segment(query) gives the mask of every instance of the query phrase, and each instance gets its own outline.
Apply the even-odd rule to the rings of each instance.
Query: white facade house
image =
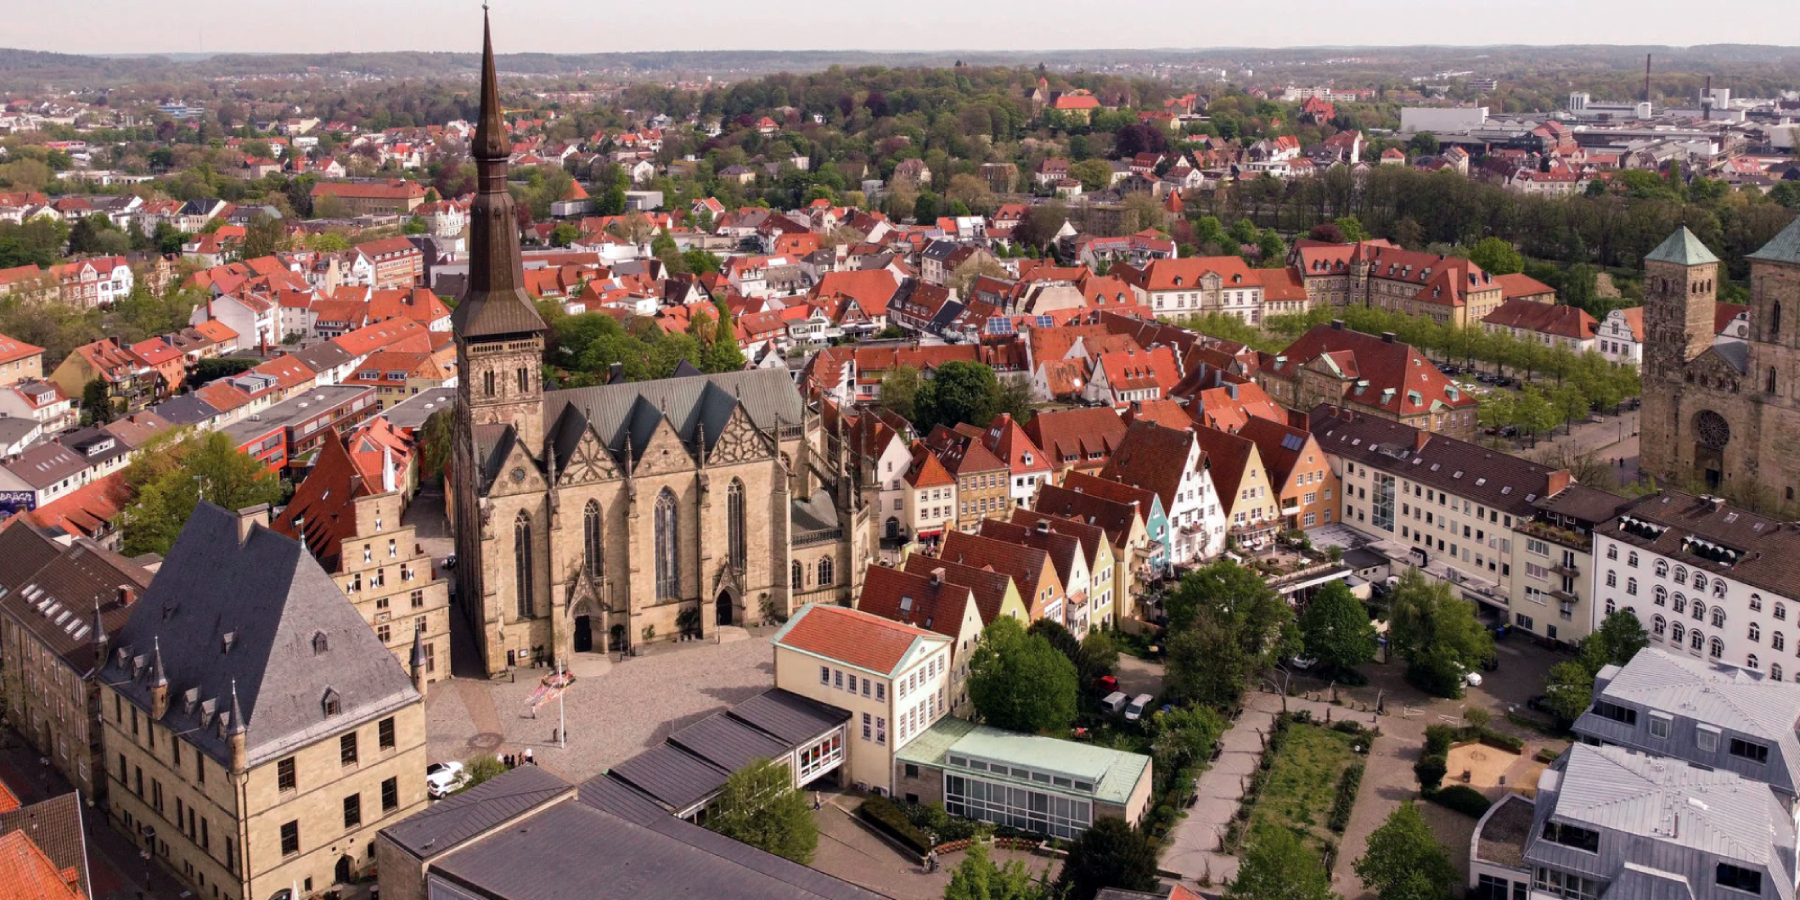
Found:
[[[1601,322],[1596,337],[1596,348],[1607,361],[1623,364],[1641,365],[1643,345],[1642,307],[1634,307],[1629,309],[1615,309]]]
[[[1791,680],[1800,675],[1800,663],[1790,662],[1800,645],[1789,641],[1800,638],[1800,603],[1789,586],[1793,560],[1800,559],[1800,533],[1785,523],[1731,507],[1721,499],[1668,491],[1647,497],[1595,531],[1595,625],[1615,608],[1630,611],[1642,622],[1653,646],[1673,654],[1765,671],[1772,680]]]

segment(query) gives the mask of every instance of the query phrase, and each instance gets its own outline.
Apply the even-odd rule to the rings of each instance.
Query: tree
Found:
[[[1034,879],[1022,861],[1011,860],[1002,867],[992,863],[986,843],[977,842],[970,845],[963,860],[954,868],[944,894],[945,900],[1044,900],[1044,890]]]
[[[1075,718],[1078,690],[1076,667],[1042,635],[1031,635],[1013,618],[998,618],[983,630],[982,640],[971,657],[967,684],[968,694],[978,713],[992,726],[1030,733],[1065,730]],[[1020,685],[1031,685],[1031,690],[1021,690]]]
[[[1130,891],[1152,891],[1158,884],[1157,842],[1145,832],[1114,816],[1105,816],[1096,820],[1070,843],[1067,855],[1057,885],[1066,900],[1092,900],[1102,888],[1117,888]]]
[[[695,275],[720,272],[722,268],[722,260],[716,255],[703,249],[695,248],[682,252],[682,258],[688,272]]]
[[[183,440],[185,433],[165,432],[161,439],[152,442],[126,470],[125,483],[133,501],[124,514],[124,553],[134,556],[145,553],[167,554],[201,498],[231,511],[263,503],[275,504],[282,499],[283,489],[278,477],[260,461],[239,452],[223,431]]]
[[[946,280],[945,285],[959,296],[966,297],[972,284],[981,277],[1002,278],[1008,277],[1009,273],[999,261],[987,253],[976,253],[955,268]]]
[[[241,256],[245,259],[255,259],[271,255],[286,248],[286,232],[281,220],[264,212],[258,212],[251,219],[246,228],[246,233],[241,246]]]
[[[1435,155],[1438,151],[1439,142],[1431,132],[1418,132],[1407,144],[1408,149],[1415,155]]]
[[[1469,250],[1469,259],[1487,272],[1494,275],[1509,274],[1522,272],[1524,267],[1524,258],[1510,241],[1497,237],[1490,237],[1482,240]]]
[[[1137,123],[1118,129],[1114,134],[1114,156],[1121,159],[1130,158],[1143,153],[1164,153],[1168,148],[1167,134],[1161,127],[1147,123]]]
[[[1290,830],[1280,827],[1267,827],[1256,831],[1247,852],[1243,856],[1237,876],[1223,892],[1223,900],[1343,900],[1331,889],[1329,872],[1318,857]]]
[[[1396,808],[1379,828],[1370,835],[1365,854],[1354,863],[1354,869],[1365,887],[1373,891],[1380,900],[1450,900],[1455,894],[1457,871],[1413,801],[1409,799]]]
[[[1352,242],[1367,241],[1372,237],[1361,221],[1356,216],[1344,216],[1333,220],[1345,241]]]
[[[466,760],[464,771],[468,778],[464,786],[458,789],[457,794],[466,791],[505,772],[507,767],[493,754],[487,753],[477,755]]]
[[[1389,638],[1396,650],[1408,663],[1408,677],[1421,688],[1438,695],[1452,698],[1461,697],[1464,675],[1493,655],[1493,637],[1476,619],[1474,605],[1453,595],[1447,583],[1427,580],[1418,569],[1408,568],[1392,591]]]
[[[1004,376],[997,376],[998,389],[994,397],[993,414],[1010,414],[1013,420],[1021,424],[1028,423],[1034,414],[1034,404],[1030,379],[1021,374],[1011,374]],[[986,423],[973,423],[981,426]]]
[[[549,237],[550,242],[553,247],[567,247],[574,241],[580,238],[581,232],[575,225],[568,223],[560,223],[552,228]]]
[[[878,404],[883,407],[910,421],[915,421],[917,413],[916,401],[922,385],[921,373],[916,367],[901,365],[888,369],[883,375],[878,394]]]
[[[1069,177],[1081,182],[1083,189],[1087,191],[1098,191],[1111,185],[1113,170],[1111,164],[1102,159],[1089,159],[1069,164]]]
[[[706,346],[702,355],[701,368],[708,373],[732,372],[742,370],[746,364],[746,359],[738,342],[731,312],[724,303],[716,304],[717,315],[710,341]]]
[[[981,363],[959,360],[946,363],[937,369],[933,378],[921,385],[916,394],[914,425],[920,434],[928,433],[933,425],[967,423],[983,426],[992,419],[995,401],[999,391],[998,381],[991,367]]]
[[[1341,580],[1333,580],[1316,593],[1299,616],[1298,623],[1306,653],[1331,670],[1349,669],[1373,660],[1377,647],[1377,636],[1366,609]]]
[[[717,807],[704,824],[710,830],[803,865],[809,864],[818,845],[817,824],[805,796],[793,786],[793,777],[787,766],[760,758],[729,776],[716,802]]]
[[[1545,701],[1551,715],[1562,723],[1573,723],[1586,709],[1592,696],[1595,677],[1607,665],[1625,666],[1641,649],[1649,645],[1649,637],[1635,614],[1621,609],[1608,614],[1584,642],[1577,658],[1557,663],[1546,676]]]
[[[447,469],[453,451],[454,421],[451,411],[446,409],[432,414],[424,423],[420,442],[421,476],[430,479],[440,477]]]
[[[403,235],[421,235],[425,234],[429,231],[429,227],[426,221],[418,215],[414,215],[407,220],[403,227]]]
[[[1298,649],[1300,643],[1291,608],[1257,573],[1224,558],[1186,575],[1166,603],[1170,633],[1167,683],[1177,697],[1223,708],[1235,704],[1253,674]]]

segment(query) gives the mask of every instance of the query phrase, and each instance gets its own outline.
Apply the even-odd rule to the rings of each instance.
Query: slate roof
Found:
[[[575,786],[539,766],[521,766],[505,772],[466,791],[451,796],[400,822],[382,829],[382,833],[413,856],[422,859],[447,852],[499,825],[563,795],[573,795]]]
[[[768,734],[790,746],[796,746],[850,720],[850,713],[844,710],[776,687],[730,708],[728,715]]]
[[[1309,428],[1325,453],[1392,473],[1521,517],[1531,517],[1535,511],[1534,502],[1568,486],[1570,473],[1514,456],[1389,420],[1322,404],[1309,414]]]
[[[1718,259],[1694,233],[1683,225],[1646,255],[1643,260],[1670,263],[1683,266],[1689,266],[1718,263]]]
[[[1792,563],[1800,557],[1800,527],[1689,494],[1668,490],[1639,502],[1625,515],[1607,522],[1595,532],[1658,553],[1696,568],[1700,568],[1789,597],[1800,597],[1800,568]],[[1691,551],[1697,548],[1689,539],[1697,539],[1735,551],[1738,555],[1734,563],[1727,565]],[[1665,529],[1653,539],[1645,533],[1624,527],[1624,518],[1648,522]]]
[[[66,548],[30,521],[18,521],[0,533],[0,558],[8,561],[0,569],[0,608],[51,652],[56,653],[79,676],[85,678],[94,671],[93,638],[96,612],[109,633],[116,633],[130,616],[131,603],[121,603],[117,588],[127,585],[135,595],[151,583],[151,573],[119,555],[83,539]]]
[[[737,372],[658,379],[545,392],[543,405],[546,434],[554,435],[559,467],[567,463],[586,427],[592,427],[600,440],[622,461],[628,436],[633,453],[641,454],[661,421],[666,418],[681,439],[693,448],[703,427],[706,440],[704,451],[711,452],[736,407],[741,404],[753,425],[768,435],[775,435],[778,428],[799,428],[806,413],[802,398],[785,369],[760,369]]]
[[[433,863],[433,872],[471,892],[511,900],[566,900],[570,898],[627,897],[637,900],[692,900],[696,898],[726,897],[750,900],[877,900],[883,896],[668,815],[662,808],[608,777],[600,777],[581,785],[577,800],[560,802],[531,816],[520,828],[500,830]]]
[[[1749,259],[1792,264],[1800,264],[1800,219],[1795,219],[1772,239],[1755,252],[1747,255]]]
[[[728,779],[730,770],[670,744],[662,744],[638,754],[611,768],[607,774],[664,805],[673,813],[683,813],[721,789]]]
[[[190,517],[151,584],[114,640],[104,676],[128,701],[148,712],[157,664],[170,686],[170,704],[161,722],[173,731],[187,733],[195,747],[228,768],[231,756],[227,732],[243,725],[248,761],[252,767],[422,700],[409,676],[319,564],[297,541],[257,524],[240,540],[238,515],[202,501]],[[342,712],[327,718],[323,700],[334,695]],[[242,722],[233,722],[232,708],[241,710]]]
[[[1624,701],[1647,709],[1660,710],[1780,745],[1787,760],[1800,760],[1800,739],[1795,732],[1796,722],[1800,722],[1800,686],[1770,679],[1764,672],[1708,662],[1646,646],[1623,667],[1612,666],[1600,676],[1608,681],[1595,698]],[[1581,716],[1581,731],[1607,735],[1607,720],[1589,712]]]

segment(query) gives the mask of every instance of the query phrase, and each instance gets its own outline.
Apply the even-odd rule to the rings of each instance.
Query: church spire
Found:
[[[478,191],[470,206],[470,267],[466,290],[452,316],[456,335],[464,340],[541,333],[546,327],[524,290],[517,210],[506,185],[510,148],[498,86],[490,29],[484,11],[484,41],[480,96],[481,108],[471,150],[478,172]]]

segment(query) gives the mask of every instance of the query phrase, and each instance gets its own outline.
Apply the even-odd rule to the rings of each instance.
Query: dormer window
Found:
[[[315,656],[323,654],[329,650],[329,641],[327,636],[324,632],[320,631],[315,633],[312,639],[312,647]]]
[[[334,689],[327,688],[322,698],[322,712],[327,717],[333,717],[341,714],[341,697]]]

